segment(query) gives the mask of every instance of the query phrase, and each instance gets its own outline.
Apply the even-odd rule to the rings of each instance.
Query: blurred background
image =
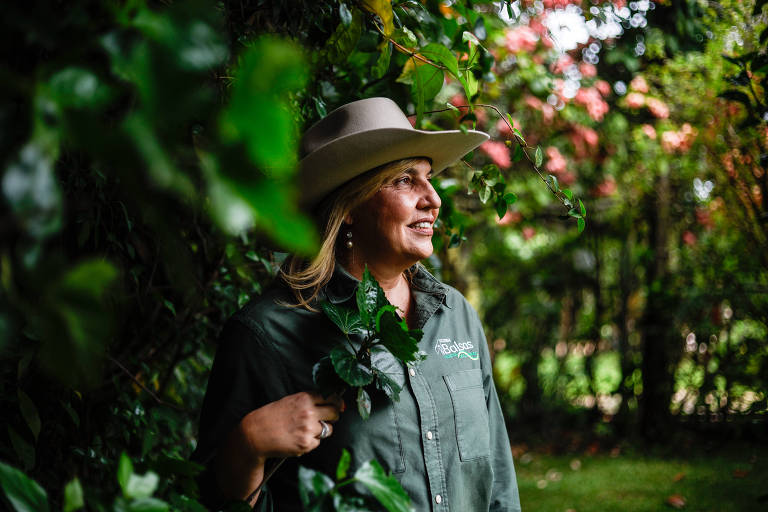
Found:
[[[219,331],[228,317],[270,283],[287,252],[311,254],[319,238],[311,221],[298,210],[295,177],[297,135],[342,103],[371,96],[391,96],[421,129],[482,129],[493,138],[434,180],[443,201],[435,255],[424,264],[471,299],[485,325],[517,466],[524,510],[764,510],[768,503],[768,343],[768,116],[765,0],[543,1],[392,0],[55,1],[5,4],[0,49],[0,193],[0,460],[34,478],[45,491],[19,479],[16,488],[46,493],[51,508],[99,510],[200,510],[192,477],[198,469],[186,460],[195,445],[196,422]],[[145,490],[125,491],[129,475]],[[3,487],[9,497],[9,473],[3,468]]]

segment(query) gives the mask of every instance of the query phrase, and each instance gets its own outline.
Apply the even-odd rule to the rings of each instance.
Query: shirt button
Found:
[[[432,440],[433,438],[433,433],[431,431],[427,431],[426,434],[426,436],[428,440]]]
[[[411,368],[410,367],[409,372],[410,376],[413,377],[417,374],[416,373],[415,369]]]
[[[436,504],[440,504],[442,502],[442,498],[439,494],[435,496],[435,500]]]

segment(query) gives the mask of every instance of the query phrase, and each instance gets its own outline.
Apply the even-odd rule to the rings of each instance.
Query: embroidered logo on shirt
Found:
[[[434,349],[437,354],[442,355],[445,359],[458,358],[468,358],[472,360],[478,360],[479,356],[472,342],[471,341],[461,342],[453,341],[447,338],[443,338],[436,341]]]

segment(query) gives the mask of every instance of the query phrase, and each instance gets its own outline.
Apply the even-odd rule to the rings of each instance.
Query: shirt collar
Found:
[[[430,302],[436,302],[435,306],[446,303],[445,298],[448,289],[426,270],[422,264],[416,264],[409,269],[413,294],[417,304],[426,298]],[[348,301],[354,296],[359,280],[348,272],[343,266],[337,263],[332,276],[324,291],[327,298],[332,304],[338,304]]]

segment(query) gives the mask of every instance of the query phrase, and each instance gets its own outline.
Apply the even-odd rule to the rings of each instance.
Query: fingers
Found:
[[[316,437],[320,440],[330,437],[333,431],[333,426],[331,422],[321,420],[318,422],[322,428]]]

